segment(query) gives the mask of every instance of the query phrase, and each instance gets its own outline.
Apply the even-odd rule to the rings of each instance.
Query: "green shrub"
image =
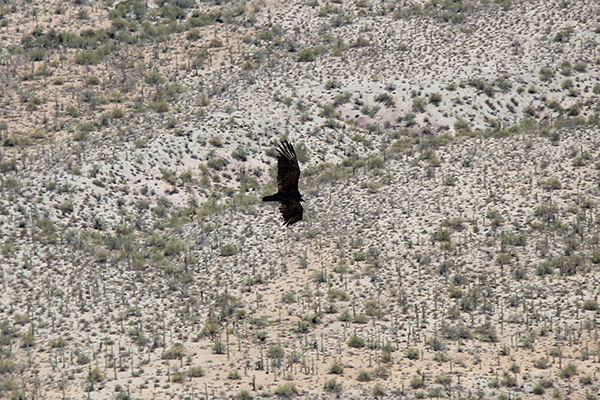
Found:
[[[504,372],[500,382],[501,385],[507,387],[515,387],[517,384],[515,376],[507,372]]]
[[[240,380],[241,378],[241,376],[238,370],[233,370],[229,372],[227,376],[227,379],[234,380]]]
[[[419,359],[420,355],[420,353],[418,349],[413,347],[406,349],[406,356],[408,359],[415,360]]]
[[[583,307],[585,310],[594,311],[598,310],[598,305],[597,301],[590,299],[584,301]]]
[[[558,190],[562,189],[562,185],[559,179],[555,177],[551,177],[544,181],[542,185],[544,189],[544,190],[549,191]]]
[[[191,366],[188,370],[187,375],[191,378],[204,376],[205,375],[205,371],[203,367],[201,366]]]
[[[220,171],[227,166],[229,162],[225,159],[221,157],[211,158],[207,163],[208,167],[217,171]]]
[[[254,399],[254,396],[247,390],[243,389],[234,396],[234,399],[237,400],[250,400]]]
[[[357,376],[356,380],[360,382],[367,382],[372,380],[372,377],[370,372],[362,370],[363,371],[359,371]]]
[[[296,59],[298,63],[299,62],[311,62],[316,60],[316,57],[313,49],[311,48],[304,48],[299,51]]]
[[[91,86],[89,85],[95,86],[100,84],[100,80],[97,76],[91,75],[86,78],[84,84],[87,86]]]
[[[409,385],[414,389],[421,388],[425,386],[425,382],[423,376],[419,374],[413,374],[413,375],[410,380]]]
[[[364,347],[365,343],[365,340],[357,335],[356,334],[352,334],[349,338],[347,342],[348,346],[355,348],[359,348]]]
[[[540,78],[543,81],[549,81],[554,77],[555,73],[553,69],[549,67],[542,67],[539,72]]]
[[[288,382],[281,385],[274,389],[273,393],[278,396],[281,397],[289,398],[293,396],[298,394],[298,390],[296,386],[293,382]]]
[[[344,365],[340,363],[336,362],[330,366],[328,373],[332,374],[336,374],[340,375],[343,374],[344,369]]]
[[[326,381],[323,387],[325,391],[332,393],[334,393],[337,395],[341,394],[343,389],[342,383],[337,382],[335,378],[329,379],[331,380]]]
[[[296,298],[293,293],[289,292],[287,292],[282,295],[282,302],[287,304],[291,304],[296,302]]]
[[[232,256],[238,253],[239,252],[238,248],[234,245],[230,244],[226,244],[220,247],[220,252],[221,256],[227,257],[228,256]]]
[[[26,332],[21,335],[21,347],[25,348],[29,348],[35,346],[36,340],[34,334],[30,332]]]
[[[14,361],[10,359],[4,358],[6,359],[0,359],[0,375],[3,375],[12,373],[17,370],[16,369],[16,365]]]
[[[433,104],[436,106],[437,106],[441,103],[442,99],[442,95],[439,93],[431,93],[429,96],[429,100],[428,98],[429,103]]]
[[[451,382],[451,376],[443,373],[438,375],[434,378],[434,382],[443,385],[448,386]]]
[[[185,346],[181,343],[174,343],[169,349],[164,352],[162,358],[165,359],[180,359],[186,354],[186,350]]]
[[[94,368],[89,371],[86,380],[91,383],[101,382],[105,379],[104,375],[100,369],[98,368]]]
[[[389,367],[384,365],[380,365],[373,370],[373,376],[380,379],[387,379],[390,375],[390,371]]]
[[[68,345],[68,341],[61,337],[57,337],[59,338],[52,339],[50,342],[50,347],[53,348],[63,348],[67,346]]]
[[[548,368],[548,360],[546,357],[542,357],[534,360],[533,364],[535,368],[542,369],[544,369]]]
[[[569,363],[564,367],[560,370],[559,375],[561,377],[568,380],[572,377],[578,373],[577,368],[577,366],[571,363]]]
[[[383,397],[387,395],[387,392],[384,386],[379,383],[376,383],[373,388],[372,391],[373,396],[376,398],[378,398]]]
[[[165,101],[157,101],[159,102],[155,102],[153,105],[154,110],[159,113],[164,113],[168,111],[169,110],[169,106],[167,102]]]
[[[413,99],[412,106],[412,110],[416,113],[421,113],[425,112],[425,108],[426,104],[424,99],[420,97],[414,97]]]
[[[171,382],[176,383],[182,383],[185,381],[186,375],[184,372],[178,371],[171,376]]]

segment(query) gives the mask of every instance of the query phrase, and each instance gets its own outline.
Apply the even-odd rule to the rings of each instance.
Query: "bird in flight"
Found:
[[[278,192],[273,195],[263,197],[261,201],[275,201],[279,202],[279,208],[284,220],[284,226],[289,226],[301,220],[303,213],[303,209],[300,202],[306,201],[298,190],[298,184],[300,172],[297,156],[293,147],[289,142],[283,141],[277,150],[279,154],[277,158],[277,184]]]

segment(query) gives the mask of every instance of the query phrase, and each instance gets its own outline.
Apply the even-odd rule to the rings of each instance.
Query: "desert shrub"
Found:
[[[227,350],[226,344],[220,341],[217,341],[213,346],[213,352],[216,354],[225,354]]]
[[[298,390],[296,386],[293,382],[287,382],[275,388],[273,392],[276,396],[288,398],[298,394]]]
[[[86,379],[91,385],[91,389],[93,390],[94,386],[94,384],[98,382],[102,382],[105,378],[104,374],[102,372],[99,368],[94,368],[89,371],[87,376]]]
[[[455,286],[451,286],[448,290],[448,296],[451,298],[458,298],[458,299],[462,298],[464,293],[462,289],[459,287]]]
[[[75,55],[75,61],[77,64],[84,65],[95,65],[99,63],[101,61],[102,57],[100,53],[95,51],[81,51]]]
[[[93,75],[89,76],[85,79],[84,84],[87,86],[95,86],[100,84],[100,80],[97,76]]]
[[[65,339],[61,337],[57,337],[59,338],[52,339],[50,342],[50,347],[53,348],[63,348],[67,346],[68,345],[68,341]]]
[[[408,359],[415,360],[419,359],[420,355],[420,353],[418,349],[413,347],[406,349],[406,356]]]
[[[240,147],[236,148],[238,149],[233,150],[231,154],[233,158],[239,161],[245,162],[247,159],[247,153]]]
[[[367,382],[372,380],[372,376],[370,372],[362,370],[357,374],[357,376],[356,380],[360,382]]]
[[[435,375],[434,382],[436,383],[447,386],[448,385],[451,383],[451,376],[443,373],[436,376]]]
[[[237,400],[250,400],[254,399],[254,396],[247,390],[243,389],[234,396],[234,399]]]
[[[562,43],[568,42],[569,41],[574,30],[574,28],[572,27],[568,27],[556,33],[554,37],[553,38],[553,42]]]
[[[383,365],[376,367],[373,371],[373,376],[380,379],[386,379],[390,376],[390,372],[389,368],[384,365]]]
[[[184,372],[178,371],[179,372],[175,372],[171,377],[171,382],[176,383],[182,383],[185,381],[186,375]]]
[[[16,369],[16,365],[14,361],[10,359],[1,359],[0,362],[0,375],[3,375],[13,373]]]
[[[544,369],[548,368],[548,359],[545,357],[541,357],[536,359],[535,359],[533,363],[534,367],[538,369]]]
[[[388,93],[387,92],[383,92],[376,96],[375,96],[374,100],[379,103],[383,103],[386,107],[392,107],[395,105],[395,101],[392,96]]]
[[[419,374],[413,374],[410,380],[409,385],[414,389],[421,388],[425,386],[425,382],[423,376]]]
[[[567,90],[572,88],[573,87],[573,83],[572,79],[566,79],[561,82],[561,87],[563,90]]]
[[[378,398],[383,397],[387,395],[387,392],[385,387],[379,383],[376,383],[373,388],[372,391],[373,396],[376,398]]]
[[[414,97],[413,99],[412,106],[412,110],[416,113],[421,113],[425,112],[425,108],[426,104],[424,99],[420,97]]]
[[[507,372],[504,372],[502,377],[500,380],[500,385],[507,387],[515,387],[517,384],[515,376]]]
[[[598,305],[597,301],[590,299],[584,301],[583,307],[585,310],[594,311],[598,310]]]
[[[544,189],[544,190],[548,191],[559,190],[563,187],[559,179],[555,177],[551,177],[544,181],[542,185]]]
[[[296,61],[299,62],[311,62],[316,60],[315,51],[311,48],[304,48],[299,51],[297,55]]]
[[[223,43],[222,40],[216,37],[212,39],[211,40],[208,45],[211,48],[218,48],[223,47]]]
[[[45,58],[45,53],[43,48],[34,48],[29,51],[28,56],[31,61],[41,61]]]
[[[578,373],[577,368],[577,366],[571,363],[569,363],[564,367],[560,370],[559,375],[560,377],[568,380]]]
[[[566,76],[570,76],[572,72],[572,67],[571,63],[567,60],[564,60],[559,66],[559,70],[562,75]]]
[[[337,382],[335,378],[333,378],[326,381],[323,387],[325,391],[332,393],[334,393],[337,395],[341,394],[343,389],[342,384],[343,383]]]
[[[377,301],[377,300],[372,299],[365,302],[365,314],[371,317],[379,316],[381,313],[381,309]]]
[[[241,378],[241,376],[238,370],[233,370],[229,372],[227,376],[227,379],[234,380],[240,380]]]
[[[238,253],[239,252],[238,248],[234,245],[230,244],[226,244],[220,247],[220,254],[225,257],[234,255]]]
[[[543,386],[541,386],[538,382],[532,389],[532,393],[534,394],[541,395],[545,393],[545,390]]]
[[[549,81],[553,78],[555,74],[554,70],[550,67],[542,67],[539,72],[540,78],[543,81]]]
[[[459,134],[465,134],[471,132],[471,127],[469,122],[463,119],[460,119],[460,118],[455,121],[454,126],[454,130]]]
[[[294,303],[296,302],[296,298],[294,294],[290,292],[287,292],[282,295],[282,302],[288,304]]]
[[[356,348],[360,348],[365,346],[365,340],[357,335],[356,334],[352,334],[349,338],[347,342],[348,346]]]
[[[281,346],[277,345],[270,345],[267,351],[267,357],[273,360],[274,361],[272,361],[274,365],[279,366],[284,356],[284,350]]]
[[[164,250],[164,255],[168,257],[175,256],[179,254],[185,249],[185,245],[181,240],[177,239],[174,239],[166,243]]]
[[[34,334],[30,332],[26,332],[21,335],[21,347],[25,348],[29,348],[35,346],[36,340]]]
[[[186,350],[185,346],[181,343],[174,343],[169,349],[164,352],[162,358],[165,359],[180,359],[186,354]]]
[[[442,99],[442,95],[439,93],[431,93],[429,96],[429,100],[428,98],[429,103],[433,104],[436,106],[437,106],[441,103]]]
[[[358,36],[351,44],[352,47],[366,47],[370,45],[370,40],[362,36]]]
[[[494,342],[498,341],[498,339],[497,332],[495,328],[489,324],[484,324],[480,325],[475,328],[475,332],[482,341],[487,342]]]
[[[156,101],[158,102],[154,102],[152,106],[156,112],[160,113],[164,113],[168,111],[169,109],[169,104],[165,101]]]
[[[204,376],[205,375],[205,371],[203,367],[198,365],[196,366],[191,366],[188,370],[187,375],[191,378]]]
[[[207,166],[212,169],[219,171],[221,171],[224,167],[228,165],[228,161],[225,159],[221,157],[211,158],[207,163]]]
[[[191,41],[196,41],[200,39],[201,39],[202,35],[199,30],[200,29],[194,28],[193,28],[189,30],[186,35],[186,40]]]
[[[581,73],[586,72],[587,68],[587,64],[583,61],[579,61],[574,64],[573,69],[577,70],[576,71]]]
[[[340,375],[343,374],[344,369],[344,365],[338,362],[335,362],[335,363],[331,365],[328,371],[328,373],[332,374],[336,374]]]

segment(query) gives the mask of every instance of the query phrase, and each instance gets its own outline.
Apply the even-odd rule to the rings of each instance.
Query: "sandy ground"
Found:
[[[79,5],[40,1],[0,10],[2,100],[0,104],[2,193],[0,200],[1,334],[0,388],[2,396],[36,398],[230,398],[247,389],[254,397],[269,396],[291,381],[302,398],[331,398],[337,389],[329,380],[341,384],[341,398],[372,398],[379,383],[388,397],[591,398],[598,392],[598,200],[598,113],[597,4],[592,1],[571,2],[564,8],[556,1],[473,2],[466,12],[415,2],[255,2],[201,3],[194,12],[221,12],[225,22],[198,28],[198,40],[187,39],[187,28],[164,39],[121,46],[96,65],[77,65],[78,48],[47,48],[42,59],[34,62],[24,37],[38,27],[41,32],[110,29],[109,13],[116,5],[90,1]],[[258,202],[263,192],[273,191],[273,148],[282,137],[292,140],[302,159],[300,188],[307,198],[304,221],[284,230],[276,207]],[[196,53],[205,49],[210,56],[199,68],[191,66]],[[298,62],[301,48],[315,55],[314,61]],[[548,81],[540,78],[542,66],[555,72]],[[352,334],[364,339],[363,347],[349,345]],[[196,365],[204,369],[202,377],[187,373]],[[371,381],[358,381],[359,371],[370,372]],[[163,80],[146,78],[155,70]],[[210,46],[219,37],[223,47]]]

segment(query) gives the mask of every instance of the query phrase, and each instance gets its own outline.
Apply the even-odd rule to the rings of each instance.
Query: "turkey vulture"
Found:
[[[289,226],[301,220],[303,213],[303,209],[300,203],[305,201],[298,189],[298,184],[300,172],[297,156],[293,147],[289,142],[283,141],[277,150],[279,154],[277,158],[277,184],[278,192],[274,195],[262,197],[262,201],[279,201],[279,208],[284,220],[284,226]]]

